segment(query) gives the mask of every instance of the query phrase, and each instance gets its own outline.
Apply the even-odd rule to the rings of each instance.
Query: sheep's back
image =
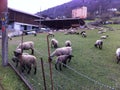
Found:
[[[72,54],[72,48],[70,47],[62,47],[64,48],[59,48],[57,49],[57,53],[58,55],[56,56],[63,55],[68,55]]]
[[[31,40],[30,42],[24,42],[22,45],[23,49],[27,49],[25,50],[32,48],[34,48],[34,44]]]
[[[22,59],[25,63],[29,63],[30,64],[35,63],[36,59],[36,57],[32,55],[22,55]]]

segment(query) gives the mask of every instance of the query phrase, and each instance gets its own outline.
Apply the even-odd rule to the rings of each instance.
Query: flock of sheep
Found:
[[[19,64],[20,64],[20,68],[23,73],[25,71],[23,70],[28,70],[27,73],[29,74],[31,70],[31,69],[33,65],[34,70],[34,74],[36,74],[37,70],[37,66],[36,57],[34,55],[34,42],[32,41],[26,41],[28,42],[24,42],[19,44],[14,52],[14,55],[12,59],[16,64],[16,68],[18,65]],[[66,67],[67,62],[70,62],[72,58],[73,57],[75,57],[72,54],[72,44],[70,40],[66,40],[65,42],[65,46],[58,48],[58,46],[59,42],[54,38],[54,34],[55,33],[51,32],[47,34],[50,34],[48,35],[52,37],[51,42],[51,48],[52,48],[56,49],[50,54],[49,60],[52,61],[54,56],[56,56],[57,57],[55,65],[55,68],[58,69],[57,67],[59,66],[59,69],[62,70],[61,66],[63,65],[63,67]],[[103,39],[105,39],[109,36],[107,35],[103,35],[105,36],[101,36],[100,39],[96,40],[96,41],[94,45],[97,48],[102,49],[103,45]],[[120,58],[120,49],[119,47],[116,51],[117,64],[118,62],[119,64]],[[23,50],[28,50],[31,49],[31,55],[27,53],[23,53]],[[82,36],[83,37],[87,37],[86,33],[87,32],[83,31],[80,33]]]

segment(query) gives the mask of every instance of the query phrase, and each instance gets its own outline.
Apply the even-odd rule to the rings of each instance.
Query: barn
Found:
[[[40,17],[36,15],[26,13],[26,12],[19,11],[14,9],[8,8],[9,23],[8,24],[9,26],[8,27],[9,29],[22,30],[29,30],[33,29],[38,28],[39,23],[34,21],[35,19],[39,19]]]

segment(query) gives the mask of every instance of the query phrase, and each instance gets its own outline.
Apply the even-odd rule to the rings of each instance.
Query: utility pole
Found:
[[[0,0],[0,17],[2,24],[1,29],[2,27],[2,64],[3,66],[7,66],[8,64],[8,37],[6,29],[7,29],[8,16],[8,12],[7,3],[8,5],[7,0]]]

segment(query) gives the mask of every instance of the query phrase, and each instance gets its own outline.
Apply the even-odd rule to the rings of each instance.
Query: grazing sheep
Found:
[[[57,71],[57,65],[59,65],[59,69],[62,70],[61,65],[62,62],[64,68],[65,67],[66,67],[67,60],[69,59],[70,60],[70,59],[75,56],[72,55],[60,55],[59,57],[58,55],[56,62],[55,67]],[[70,62],[70,61],[69,61],[69,62]]]
[[[65,42],[65,46],[67,47],[71,47],[71,42],[72,41],[68,40],[66,41]]]
[[[82,33],[86,33],[86,31],[81,31],[80,33],[82,36]]]
[[[96,48],[102,49],[103,44],[103,40],[97,40],[94,45]]]
[[[21,43],[17,46],[16,51],[18,49],[22,49],[22,51],[23,53],[23,50],[27,50],[31,49],[31,54],[34,54],[34,42],[32,41],[26,41],[28,42],[23,42],[21,45]]]
[[[52,40],[51,38],[51,47],[58,48],[58,41],[57,40],[53,38]]]
[[[27,73],[29,74],[32,68],[33,65],[34,70],[34,74],[36,74],[37,66],[36,57],[32,55],[19,53],[15,52],[14,51],[15,55],[14,61],[16,58],[17,62],[20,62],[20,67],[22,72],[24,72],[24,71],[26,68],[27,66],[28,70]]]
[[[54,33],[52,32],[48,32],[48,35],[52,37],[54,37]]]
[[[120,48],[117,48],[116,53],[117,65],[119,63],[120,59]]]
[[[16,67],[18,67],[19,61],[20,60],[16,57],[18,52],[19,53],[21,53],[21,48],[20,50],[19,48],[16,54],[16,51],[14,51],[14,57],[13,55],[12,60],[15,64],[16,62]],[[22,53],[22,54],[26,55],[30,55],[27,53]]]
[[[101,36],[101,39],[105,39],[109,36],[107,35],[103,36]]]
[[[87,37],[87,35],[84,31],[82,34],[82,37]]]
[[[72,55],[72,47],[60,47],[62,48],[58,48],[54,51],[52,51],[54,52],[50,55],[49,60],[52,61],[52,57],[56,56],[65,55]],[[69,61],[70,61],[70,60],[69,59]]]

